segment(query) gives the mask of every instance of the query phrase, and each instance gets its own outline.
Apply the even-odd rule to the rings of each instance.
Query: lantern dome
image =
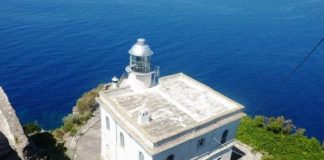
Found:
[[[112,82],[118,82],[119,80],[115,75],[114,77],[113,75]]]
[[[132,47],[129,51],[129,55],[130,54],[134,56],[143,57],[151,56],[153,53],[149,46],[144,42],[147,41],[143,38],[139,38],[138,40],[137,38],[137,41]]]

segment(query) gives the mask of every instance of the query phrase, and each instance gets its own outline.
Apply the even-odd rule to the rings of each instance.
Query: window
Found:
[[[172,154],[168,156],[166,160],[174,160],[174,155]]]
[[[144,156],[143,156],[142,152],[139,152],[139,156],[138,160],[144,160]]]
[[[106,127],[109,131],[110,129],[110,122],[108,116],[106,116]]]
[[[198,142],[197,146],[200,147],[204,145],[205,139],[206,138],[202,138],[198,140]]]
[[[228,130],[227,129],[223,132],[221,140],[221,144],[224,144],[226,141],[228,133]]]
[[[132,66],[132,70],[136,72],[145,73],[146,73],[150,72],[150,68],[151,58],[150,56],[146,57],[142,57],[131,55],[130,58],[130,65]]]
[[[123,133],[120,133],[120,146],[124,148],[124,137]]]

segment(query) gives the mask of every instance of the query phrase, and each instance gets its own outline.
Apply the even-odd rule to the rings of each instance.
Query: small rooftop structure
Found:
[[[115,76],[113,76],[112,81],[113,82],[118,82],[119,79]]]
[[[133,45],[129,51],[129,54],[136,56],[141,57],[151,56],[153,53],[149,46],[145,43],[147,41],[143,38],[141,38],[137,39],[137,42]]]
[[[122,82],[119,88],[100,92],[99,103],[111,104],[103,106],[105,110],[111,114],[118,123],[128,131],[149,153],[157,153],[181,143],[193,137],[198,136],[223,125],[239,119],[245,115],[243,112],[243,106],[217,92],[205,85],[197,81],[182,73],[159,78],[159,84],[153,87],[138,91],[132,90],[127,84]],[[144,107],[146,112],[150,112],[151,120],[144,125],[138,124],[138,114]]]

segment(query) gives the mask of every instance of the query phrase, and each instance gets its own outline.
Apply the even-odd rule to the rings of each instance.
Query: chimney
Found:
[[[138,113],[138,122],[140,125],[144,125],[150,122],[151,118],[151,116],[148,109],[146,108],[141,109]]]

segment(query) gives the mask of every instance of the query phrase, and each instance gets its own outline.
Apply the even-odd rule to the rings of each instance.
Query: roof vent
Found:
[[[150,122],[151,120],[151,116],[148,109],[146,108],[141,109],[138,113],[138,122],[140,125],[144,125]]]
[[[137,44],[140,45],[144,45],[146,40],[143,38],[138,38],[137,40]]]

